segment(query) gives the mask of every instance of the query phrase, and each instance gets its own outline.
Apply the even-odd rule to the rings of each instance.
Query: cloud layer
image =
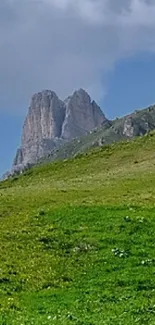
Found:
[[[103,97],[106,90],[106,73],[115,66],[115,63],[122,58],[140,51],[155,51],[155,0],[37,0],[1,0],[0,5],[0,85],[1,92],[0,101],[0,111],[6,109],[19,114],[23,114],[29,99],[33,92],[48,88],[55,90],[62,99],[76,88],[83,87],[90,91],[91,95],[97,99]]]

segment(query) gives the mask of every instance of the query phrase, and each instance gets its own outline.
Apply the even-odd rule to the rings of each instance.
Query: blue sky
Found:
[[[155,54],[141,53],[129,59],[123,59],[117,63],[113,72],[109,74],[107,83],[109,83],[107,87],[108,91],[102,103],[103,108],[106,114],[112,118],[130,113],[136,109],[147,107],[151,104],[155,104]]]
[[[0,0],[0,7],[0,175],[10,167],[17,147],[20,143],[20,139],[22,124],[27,111],[32,94],[43,89],[50,89],[55,91],[60,98],[64,99],[76,89],[83,88],[100,104],[108,118],[120,116],[138,108],[143,107],[155,102],[155,0],[49,0]]]
[[[15,155],[16,149],[19,146],[20,142],[21,126],[23,121],[22,117],[5,113],[0,113],[0,176],[6,171],[10,169],[13,159]]]

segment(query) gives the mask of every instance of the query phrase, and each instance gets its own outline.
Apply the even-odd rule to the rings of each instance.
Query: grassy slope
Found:
[[[154,324],[155,302],[155,280],[154,276],[155,270],[154,239],[155,235],[155,133],[135,140],[131,142],[120,143],[98,149],[75,159],[36,167],[30,170],[21,177],[0,183],[0,239],[1,243],[0,260],[0,324],[14,325],[28,324],[43,325],[50,324],[105,325]]]

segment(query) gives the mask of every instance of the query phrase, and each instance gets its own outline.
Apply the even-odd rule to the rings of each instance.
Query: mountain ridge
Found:
[[[111,143],[116,142],[128,140],[138,136],[142,136],[155,129],[155,105],[152,105],[147,108],[141,110],[137,110],[127,115],[120,118],[116,118],[116,119],[112,121],[108,121],[102,126],[89,132],[88,136],[81,137],[73,140],[56,149],[52,150],[50,155],[41,160],[41,162],[60,160],[67,159],[71,157],[77,156],[79,154],[86,152],[91,149],[95,147],[100,147],[111,144]]]
[[[136,110],[132,113],[114,120],[108,120],[105,116],[100,107],[92,100],[85,90],[79,89],[63,101],[59,99],[55,92],[47,90],[37,93],[32,96],[31,103],[23,127],[23,132],[21,142],[21,147],[18,148],[13,164],[12,170],[4,175],[3,178],[6,178],[20,172],[36,164],[51,161],[67,159],[87,151],[94,147],[98,147],[128,139],[138,136],[144,135],[150,131],[155,129],[155,104],[141,110]]]

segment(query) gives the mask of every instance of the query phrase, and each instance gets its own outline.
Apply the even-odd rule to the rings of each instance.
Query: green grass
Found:
[[[155,306],[155,255],[154,251],[155,233],[155,133],[124,143],[120,143],[91,151],[74,159],[35,167],[19,177],[0,183],[0,240],[1,244],[0,257],[0,324],[4,325],[44,325],[49,324],[104,325],[154,324]]]

